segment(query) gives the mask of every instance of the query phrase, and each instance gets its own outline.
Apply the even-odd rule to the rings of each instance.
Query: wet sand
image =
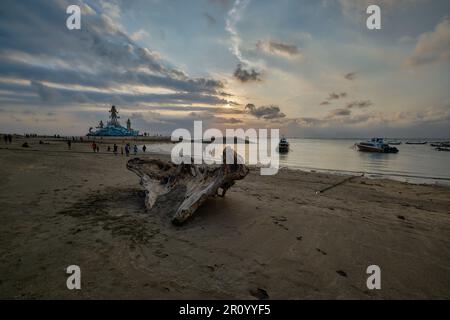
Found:
[[[29,140],[31,148],[21,148],[21,140],[9,145],[0,144],[0,298],[27,299],[129,298],[162,299],[257,299],[262,288],[273,299],[450,299],[450,188],[445,187],[408,184],[394,181],[355,178],[321,194],[315,192],[343,180],[345,176],[282,169],[276,176],[260,176],[257,168],[229,190],[225,198],[210,198],[184,227],[172,227],[167,216],[145,213],[144,196],[137,176],[125,168],[127,157],[104,152],[107,144],[102,144],[100,154],[94,154],[87,144],[74,143],[70,152],[65,143],[52,140],[50,144],[38,145],[38,139]],[[81,267],[82,290],[67,290],[65,268],[73,263]],[[366,286],[366,267],[373,264],[381,267],[381,290],[368,290]],[[143,157],[163,157],[148,154]]]

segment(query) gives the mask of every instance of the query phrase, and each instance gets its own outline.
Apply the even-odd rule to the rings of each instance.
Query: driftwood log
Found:
[[[245,178],[249,171],[245,164],[237,164],[237,156],[234,152],[234,164],[211,165],[201,164],[184,164],[176,165],[169,161],[162,161],[158,159],[144,159],[136,158],[132,159],[127,162],[127,168],[138,175],[140,178],[140,182],[146,192],[145,204],[147,209],[151,210],[159,201],[172,201],[163,195],[171,194],[170,198],[177,198],[181,200],[169,205],[169,208],[175,206],[174,215],[170,218],[173,224],[180,225],[190,218],[207,198],[213,196],[219,196],[224,197],[227,190],[234,185],[234,181]]]

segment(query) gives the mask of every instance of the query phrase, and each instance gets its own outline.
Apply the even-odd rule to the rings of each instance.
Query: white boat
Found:
[[[383,138],[373,138],[370,140],[357,143],[356,144],[356,145],[359,151],[366,152],[387,153],[397,153],[398,149],[394,147],[389,146],[389,144],[385,142]]]
[[[278,152],[281,153],[287,153],[289,150],[289,143],[285,137],[282,137],[280,140],[278,147]]]

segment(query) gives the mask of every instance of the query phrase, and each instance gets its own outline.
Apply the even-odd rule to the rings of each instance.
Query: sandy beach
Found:
[[[48,144],[38,144],[39,139],[27,139],[31,148],[21,148],[22,140],[15,140],[12,145],[0,145],[0,288],[0,298],[27,299],[111,299],[258,299],[258,289],[262,289],[273,299],[450,299],[450,188],[430,185],[416,185],[381,179],[356,178],[320,194],[315,192],[343,180],[347,176],[282,169],[276,176],[259,176],[259,170],[253,168],[248,176],[229,190],[225,198],[211,198],[198,211],[193,219],[180,228],[171,225],[167,216],[147,214],[144,205],[144,193],[135,174],[126,169],[127,157],[105,152],[106,140],[99,153],[93,153],[88,143],[73,143],[70,152],[65,141],[48,140]],[[73,264],[80,266],[82,275],[82,290],[67,290],[65,268]],[[381,267],[381,290],[368,290],[366,286],[366,268],[373,263]],[[163,157],[147,154],[138,157]]]

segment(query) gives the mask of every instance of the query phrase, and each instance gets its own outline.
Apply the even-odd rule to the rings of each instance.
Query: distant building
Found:
[[[131,122],[129,118],[127,121],[127,128],[121,126],[118,120],[119,119],[118,112],[117,108],[113,105],[108,113],[110,113],[109,120],[105,127],[101,120],[95,130],[91,127],[89,130],[88,136],[137,136],[140,132],[131,128]]]

